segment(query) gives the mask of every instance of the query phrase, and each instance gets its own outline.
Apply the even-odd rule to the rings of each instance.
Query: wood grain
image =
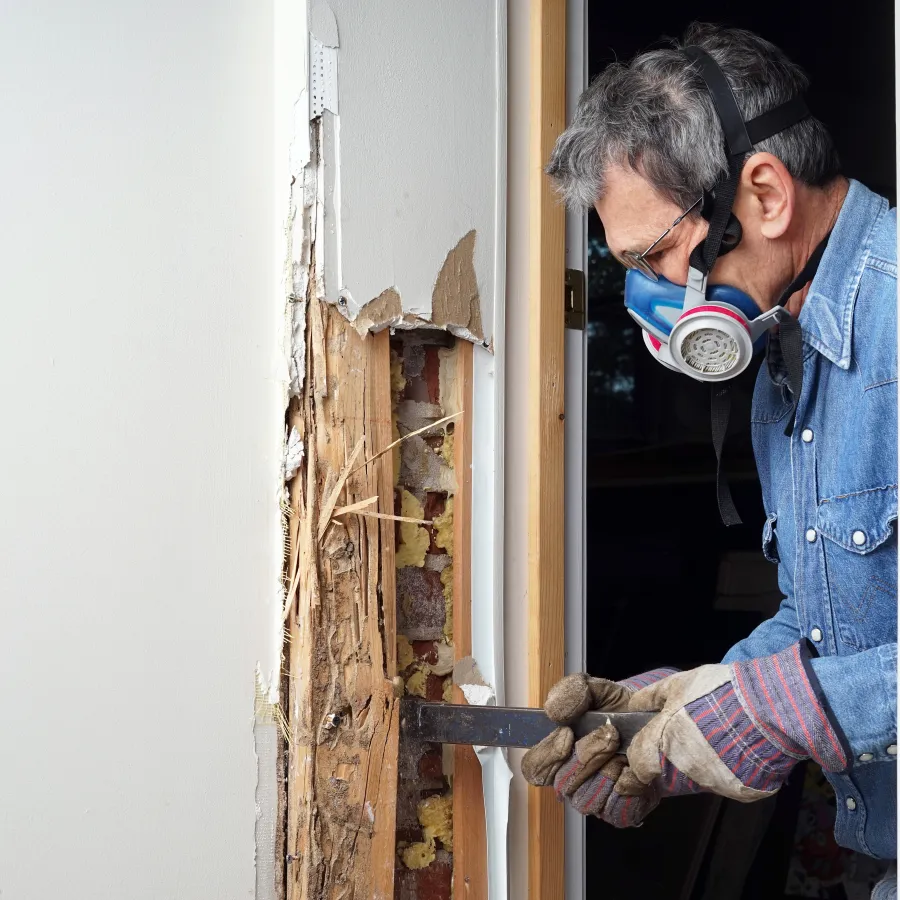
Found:
[[[472,654],[471,576],[472,504],[472,415],[473,347],[469,342],[461,340],[456,343],[457,363],[458,406],[464,414],[456,420],[454,435],[454,464],[457,481],[457,492],[454,499],[454,535],[453,624],[454,656],[456,660]],[[487,900],[488,893],[486,824],[483,795],[481,766],[472,746],[454,746],[453,811],[454,833],[453,868],[454,900]],[[466,703],[465,699],[458,687],[454,687],[454,703]]]
[[[564,674],[564,545],[565,523],[564,458],[564,336],[565,212],[543,170],[565,121],[566,0],[531,0],[531,128],[529,158],[530,186],[530,307],[529,392],[531,401],[528,536],[529,705],[541,706],[549,689]],[[529,788],[528,811],[529,900],[561,900],[564,896],[564,811],[551,790]]]
[[[398,708],[390,680],[396,657],[395,612],[395,560],[392,522],[386,539],[381,521],[352,514],[330,519],[329,506],[350,505],[378,494],[379,509],[393,511],[390,457],[350,472],[361,440],[370,448],[390,437],[390,378],[388,337],[361,337],[337,311],[312,296],[307,300],[309,321],[320,324],[306,330],[308,372],[302,395],[292,402],[290,419],[304,439],[307,453],[291,488],[291,556],[298,560],[297,604],[289,610],[288,714],[291,737],[288,774],[287,900],[342,900],[346,897],[393,900],[396,815]],[[349,472],[344,489],[335,497],[340,472]],[[328,721],[331,712],[340,717],[337,727]]]

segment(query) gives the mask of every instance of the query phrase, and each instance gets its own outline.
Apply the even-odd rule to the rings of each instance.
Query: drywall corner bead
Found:
[[[338,63],[338,35],[336,19],[332,10],[324,0],[316,0],[311,11],[309,46],[310,76],[310,119],[319,118],[326,109],[337,116],[338,110],[337,69]]]

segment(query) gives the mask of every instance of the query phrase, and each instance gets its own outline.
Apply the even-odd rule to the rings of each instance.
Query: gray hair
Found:
[[[580,98],[574,120],[558,139],[546,171],[569,206],[590,208],[604,193],[606,171],[610,165],[622,165],[643,175],[661,194],[685,208],[728,173],[723,132],[704,81],[679,48],[697,45],[713,57],[727,78],[745,120],[749,120],[805,92],[809,78],[775,46],[746,30],[696,23],[690,26],[680,42],[673,41],[671,48],[643,52],[627,64],[611,63],[591,84]],[[831,138],[822,122],[811,116],[755,146],[754,150],[771,152],[781,160],[794,178],[811,186],[823,186],[839,174],[839,161]]]

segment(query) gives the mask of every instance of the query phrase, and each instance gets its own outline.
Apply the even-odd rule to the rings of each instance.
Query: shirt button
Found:
[[[863,546],[866,542],[866,536],[865,532],[861,530],[853,531],[852,537],[853,543],[858,546]]]
[[[892,744],[886,748],[886,753],[892,756],[897,756],[898,748],[896,744]]]
[[[872,753],[862,753],[859,757],[859,761],[865,763],[873,760],[874,756]]]
[[[802,431],[801,437],[804,443],[809,443],[813,441],[814,434],[812,430],[807,428]]]
[[[857,809],[857,803],[853,797],[847,797],[845,803],[847,809],[852,812]]]
[[[817,538],[817,531],[813,528],[809,528],[806,532],[805,536],[807,541],[811,543],[815,542]]]
[[[812,628],[810,635],[811,639],[815,642],[821,642],[823,638],[823,632],[818,628]]]

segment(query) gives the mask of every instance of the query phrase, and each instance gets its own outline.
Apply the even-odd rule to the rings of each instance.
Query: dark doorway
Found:
[[[714,486],[715,462],[710,440],[708,387],[666,370],[650,357],[622,303],[623,273],[607,253],[598,217],[589,216],[587,485],[587,670],[616,679],[665,664],[687,668],[721,659],[728,649],[778,608],[776,569],[763,563],[760,544],[764,516],[750,440],[749,410],[756,365],[736,384],[726,463],[734,497],[745,524],[727,530],[719,520]],[[729,5],[699,0],[689,7],[675,3],[612,4],[589,0],[589,59],[591,78],[611,62],[655,46],[663,35],[679,36],[692,19],[746,27],[778,45],[811,76],[808,105],[831,129],[846,173],[896,202],[893,7],[887,0],[866,0],[832,9],[810,0],[775,5]],[[594,819],[587,822],[587,898],[622,900],[780,900],[788,894],[788,871],[794,852],[802,798],[817,775],[799,768],[776,802],[743,806],[705,796],[663,802],[640,830],[618,831]],[[808,895],[848,900],[839,884]],[[831,838],[821,827],[823,844]]]

